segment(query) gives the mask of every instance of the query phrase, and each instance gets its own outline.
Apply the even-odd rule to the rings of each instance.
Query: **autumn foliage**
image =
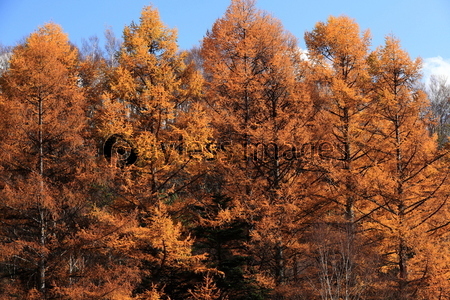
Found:
[[[3,299],[178,299],[212,300],[227,299],[447,299],[450,293],[449,228],[449,163],[444,108],[445,93],[433,85],[432,105],[421,85],[421,59],[411,59],[395,36],[386,36],[385,44],[372,49],[370,31],[362,31],[354,20],[346,16],[330,17],[305,33],[306,50],[298,48],[298,39],[284,29],[281,21],[257,7],[254,0],[233,0],[223,16],[216,20],[197,48],[184,52],[177,47],[177,31],[166,26],[153,6],[144,7],[139,21],[124,27],[121,43],[108,29],[106,55],[99,47],[97,38],[92,38],[80,49],[71,44],[60,26],[48,22],[13,49],[6,69],[0,73],[0,253],[0,293]]]

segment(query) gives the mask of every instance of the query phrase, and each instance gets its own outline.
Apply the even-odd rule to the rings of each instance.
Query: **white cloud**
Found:
[[[423,66],[422,70],[424,77],[423,75],[423,80],[428,86],[430,76],[432,75],[436,75],[448,77],[450,80],[450,59],[445,59],[439,56],[436,57],[426,58],[423,61]]]
[[[308,61],[309,59],[308,53],[309,55],[309,53],[307,49],[303,49],[299,47],[298,50],[300,52],[300,56],[302,60]]]

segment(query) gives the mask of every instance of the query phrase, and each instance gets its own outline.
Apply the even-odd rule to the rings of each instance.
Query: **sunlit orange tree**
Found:
[[[372,53],[370,61],[375,93],[377,126],[375,129],[379,146],[376,157],[376,165],[371,174],[372,195],[370,195],[372,206],[366,215],[371,221],[373,233],[377,232],[384,239],[377,250],[382,256],[381,277],[385,282],[385,299],[438,299],[447,293],[448,286],[443,279],[448,273],[448,260],[444,258],[448,247],[447,236],[444,229],[448,224],[448,171],[446,165],[447,150],[438,151],[437,136],[430,136],[427,131],[428,117],[426,113],[429,103],[424,92],[417,88],[417,82],[420,78],[421,59],[411,60],[396,38],[388,35],[384,45]]]
[[[14,49],[8,70],[1,78],[2,103],[1,122],[5,129],[1,145],[3,155],[0,162],[2,170],[1,181],[1,225],[0,229],[1,273],[3,278],[0,289],[4,298],[41,299],[60,298],[83,299],[105,295],[124,297],[130,295],[134,284],[138,281],[137,270],[116,248],[104,247],[104,238],[117,228],[115,224],[108,228],[100,226],[103,230],[92,231],[93,224],[102,223],[92,211],[98,200],[87,196],[91,186],[102,177],[94,176],[93,158],[94,152],[89,141],[85,139],[87,125],[85,113],[86,104],[83,92],[78,83],[78,52],[68,41],[67,37],[58,25],[50,23],[41,27],[27,38],[25,42]]]
[[[318,22],[312,31],[306,32],[305,39],[313,69],[312,78],[314,85],[313,97],[319,108],[319,112],[316,123],[322,138],[332,145],[332,151],[328,156],[328,160],[321,160],[321,166],[325,172],[324,182],[326,183],[321,195],[327,203],[327,214],[318,219],[317,223],[312,229],[311,252],[317,259],[314,280],[315,291],[320,290],[322,299],[329,297],[344,297],[345,299],[361,297],[370,284],[371,272],[366,271],[372,269],[367,258],[366,238],[360,234],[361,208],[366,206],[363,195],[367,184],[366,174],[373,164],[371,157],[375,140],[371,125],[375,122],[373,102],[371,96],[371,84],[367,62],[371,38],[369,31],[361,31],[358,24],[352,19],[346,16],[335,17],[330,16],[326,22]]]
[[[220,183],[219,195],[228,201],[228,208],[219,213],[226,225],[238,220],[246,224],[248,237],[246,251],[234,251],[235,255],[250,256],[246,271],[247,275],[253,273],[261,286],[274,289],[281,294],[288,295],[289,286],[293,287],[298,277],[296,262],[297,256],[301,255],[301,230],[309,215],[306,211],[313,206],[313,201],[308,195],[307,189],[314,190],[315,173],[308,169],[308,161],[301,155],[302,146],[311,142],[308,127],[315,116],[308,93],[308,83],[306,77],[308,63],[303,60],[295,38],[285,30],[279,20],[256,8],[255,1],[237,0],[231,3],[223,17],[217,20],[202,42],[201,53],[206,81],[205,97],[209,109],[214,117],[212,121],[216,140],[223,146],[221,159],[217,160],[217,166],[220,172],[214,179]]]
[[[204,163],[209,157],[204,145],[209,142],[210,130],[207,125],[208,117],[198,102],[204,80],[193,65],[186,62],[187,53],[180,51],[178,47],[176,30],[167,28],[160,19],[158,11],[151,6],[143,8],[139,23],[132,23],[123,30],[123,43],[117,58],[117,66],[109,72],[109,87],[102,97],[102,103],[97,115],[97,135],[102,137],[104,141],[103,154],[106,159],[105,170],[114,177],[108,187],[112,196],[111,207],[124,216],[136,212],[139,226],[135,228],[135,241],[134,256],[141,261],[142,281],[136,292],[148,295],[167,292],[170,297],[185,298],[188,294],[188,286],[193,287],[186,276],[196,279],[193,275],[200,270],[199,258],[203,257],[191,254],[191,242],[182,226],[177,225],[181,220],[174,216],[184,215],[184,208],[190,203],[192,187],[208,170]],[[158,223],[161,228],[158,235],[150,234],[150,228],[154,228]]]

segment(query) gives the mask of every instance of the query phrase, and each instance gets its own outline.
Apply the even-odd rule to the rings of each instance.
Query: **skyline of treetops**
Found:
[[[13,48],[0,49],[9,59],[0,71],[0,294],[4,299],[190,299],[195,300],[320,299],[364,299],[373,300],[446,299],[450,293],[450,218],[449,145],[450,83],[443,77],[432,77],[428,86],[421,82],[421,59],[411,59],[396,37],[388,34],[383,45],[373,47],[369,30],[362,31],[356,21],[346,16],[330,16],[299,38],[286,31],[281,21],[258,8],[255,0],[232,0],[224,14],[213,23],[198,47],[180,52],[176,30],[165,26],[155,6],[144,6],[139,21],[125,26],[121,40],[108,29],[103,50],[97,37],[90,38],[80,49],[71,43],[59,24],[46,23]],[[297,39],[304,38],[307,49],[300,51]]]

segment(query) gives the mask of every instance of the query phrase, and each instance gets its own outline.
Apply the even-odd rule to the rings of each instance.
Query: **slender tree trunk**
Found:
[[[44,184],[43,180],[44,170],[44,162],[43,139],[43,100],[40,98],[38,101],[38,139],[39,155],[38,159],[39,169],[39,189],[40,187],[38,198],[39,217],[40,225],[40,243],[41,249],[39,265],[39,289],[41,293],[45,294],[46,282],[46,258],[44,253],[44,249],[46,244],[45,231],[46,224],[45,215],[43,204]]]
[[[46,260],[45,255],[43,250],[42,249],[40,254],[39,269],[39,290],[43,293],[45,293],[46,281]],[[45,238],[45,219],[44,212],[41,207],[40,214],[40,243],[42,248],[44,248],[46,243]]]
[[[397,114],[394,125],[395,126],[396,144],[396,158],[397,180],[397,186],[396,195],[398,203],[399,232],[398,256],[398,265],[399,269],[398,278],[398,299],[408,299],[407,292],[406,288],[408,283],[407,264],[407,258],[408,252],[405,240],[403,234],[403,226],[405,215],[405,208],[402,197],[403,197],[403,165],[402,160],[401,141],[402,143],[401,137],[399,116]]]
[[[285,280],[284,263],[284,255],[283,244],[280,237],[280,239],[276,242],[275,249],[275,254],[276,268],[275,273],[276,271],[275,278],[276,276],[277,285],[279,285],[283,284]]]
[[[400,236],[399,253],[399,286],[399,299],[408,299],[407,295],[407,291],[406,288],[408,283],[407,278],[407,250],[404,239]]]
[[[398,208],[399,210],[399,218],[400,228],[399,235],[398,262],[399,271],[398,286],[398,300],[404,300],[408,299],[408,290],[407,292],[408,278],[407,261],[408,251],[406,242],[403,236],[403,232],[402,227],[405,215],[404,212],[405,209],[403,204],[401,203]]]
[[[343,299],[350,299],[353,295],[351,290],[354,285],[353,277],[355,276],[354,271],[355,260],[354,253],[354,246],[356,238],[356,229],[354,209],[355,203],[355,197],[351,194],[355,187],[352,171],[352,147],[350,135],[350,115],[348,107],[344,107],[343,111],[344,123],[344,165],[343,167],[346,171],[345,186],[346,198],[344,215],[345,219],[344,230],[345,238],[342,242],[342,248],[341,250],[342,254],[341,263],[342,263],[340,272],[342,272],[342,289]]]
[[[343,131],[344,137],[344,169],[348,172],[347,174],[346,183],[345,181],[347,191],[352,191],[354,187],[353,187],[351,175],[350,173],[352,168],[351,145],[350,135],[349,130],[350,132],[350,121],[349,110],[346,106],[343,111],[344,117],[343,115],[344,121],[344,133]],[[351,230],[348,232],[351,234],[355,232],[354,228],[354,200],[353,196],[352,196],[347,193],[347,197],[345,205],[345,216]]]

